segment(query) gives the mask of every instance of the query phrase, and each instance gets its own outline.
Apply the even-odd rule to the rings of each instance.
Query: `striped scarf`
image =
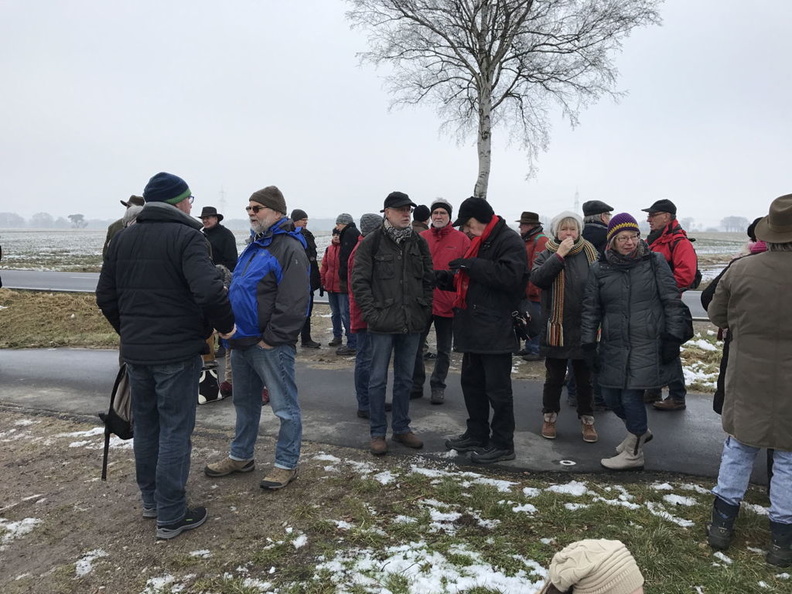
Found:
[[[413,230],[411,226],[401,229],[395,227],[386,219],[384,219],[384,227],[387,234],[399,245],[407,238],[413,234]]]
[[[552,286],[550,315],[548,321],[546,342],[550,346],[564,347],[564,339],[563,323],[564,311],[565,285],[565,271],[563,268],[555,279]],[[599,255],[595,247],[589,242],[579,236],[566,258],[585,252],[589,265],[598,259]],[[552,253],[557,253],[559,243],[553,238],[546,243],[546,249]]]

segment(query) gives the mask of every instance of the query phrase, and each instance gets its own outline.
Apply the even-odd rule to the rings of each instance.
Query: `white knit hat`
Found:
[[[555,216],[552,220],[550,226],[550,231],[554,238],[558,237],[557,235],[558,227],[561,221],[570,218],[576,220],[578,224],[578,228],[581,233],[583,229],[583,221],[582,217],[578,214],[574,212],[570,211],[564,211]]]
[[[644,579],[632,555],[621,541],[600,539],[596,540],[589,539],[574,542],[553,556],[549,570],[548,581],[561,591],[566,591],[573,587],[575,594],[632,594],[644,584]]]

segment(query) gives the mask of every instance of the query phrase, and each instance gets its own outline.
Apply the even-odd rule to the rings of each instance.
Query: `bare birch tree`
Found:
[[[476,130],[479,167],[473,195],[486,198],[490,174],[492,129],[499,125],[508,129],[510,140],[516,140],[527,153],[529,173],[539,151],[546,150],[549,140],[549,117],[552,104],[557,104],[573,126],[577,124],[580,109],[606,95],[616,98],[615,84],[618,72],[612,60],[633,28],[661,22],[656,8],[663,0],[347,0],[353,8],[346,14],[353,26],[367,30],[369,50],[360,54],[363,61],[377,65],[388,63],[395,69],[385,82],[394,97],[393,105],[410,105],[432,101],[444,119],[443,128],[453,127],[461,140]]]

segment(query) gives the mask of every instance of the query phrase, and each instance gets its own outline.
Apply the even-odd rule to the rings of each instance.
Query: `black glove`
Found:
[[[459,258],[453,260],[449,262],[449,268],[453,270],[461,269],[470,268],[472,263],[473,259]]]
[[[323,296],[325,292],[324,287],[320,286],[319,291],[319,295],[322,296]]]
[[[443,290],[453,290],[453,285],[454,273],[448,270],[435,270],[434,275],[435,285],[439,288]]]
[[[665,333],[661,335],[660,359],[663,364],[668,364],[679,358],[680,352],[680,342],[676,337]]]

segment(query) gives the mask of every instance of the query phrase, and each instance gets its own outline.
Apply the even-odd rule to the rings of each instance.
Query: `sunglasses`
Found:
[[[260,210],[267,208],[269,207],[264,206],[260,206],[256,205],[258,206],[247,206],[245,209],[248,213],[253,212],[254,214],[258,214]]]

